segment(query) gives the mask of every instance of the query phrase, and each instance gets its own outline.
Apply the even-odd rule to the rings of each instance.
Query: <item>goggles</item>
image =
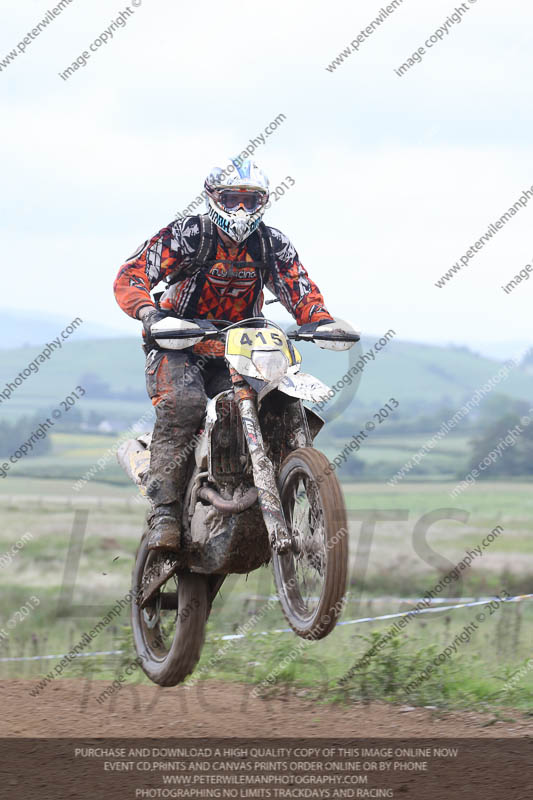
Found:
[[[225,189],[218,191],[217,196],[218,201],[226,211],[230,212],[235,211],[242,205],[245,211],[252,213],[256,211],[264,205],[268,197],[267,193],[253,190],[243,190]]]

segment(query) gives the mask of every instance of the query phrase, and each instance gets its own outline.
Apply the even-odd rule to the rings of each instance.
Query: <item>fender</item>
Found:
[[[329,397],[332,390],[319,379],[307,373],[301,372],[291,375],[286,375],[277,386],[278,390],[283,392],[288,395],[294,397],[313,403],[317,403]]]

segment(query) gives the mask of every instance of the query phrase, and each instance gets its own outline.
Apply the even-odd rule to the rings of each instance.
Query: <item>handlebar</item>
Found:
[[[346,333],[341,335],[329,332],[320,333],[318,330],[317,332],[307,333],[302,334],[295,332],[286,334],[288,338],[297,341],[326,341],[349,342],[356,342],[360,341],[360,335],[356,334]]]
[[[202,339],[209,336],[219,336],[225,334],[227,330],[240,325],[246,326],[254,321],[258,321],[262,318],[251,318],[235,324],[225,320],[209,320],[213,325],[213,330],[193,328],[176,331],[163,331],[150,333],[154,339],[192,339],[190,338]],[[356,333],[347,333],[339,334],[331,332],[321,332],[318,328],[315,332],[301,333],[297,331],[286,333],[284,332],[288,339],[296,341],[307,341],[356,342],[360,341],[360,335]],[[220,331],[214,327],[217,325],[226,325]],[[273,327],[280,328],[277,324],[273,322]],[[268,324],[268,320],[264,321]]]
[[[180,331],[156,332],[151,333],[152,338],[159,339],[175,339],[204,338],[208,335],[214,335],[220,333],[219,331],[212,332],[206,331],[200,331],[196,328],[194,329],[185,329]]]

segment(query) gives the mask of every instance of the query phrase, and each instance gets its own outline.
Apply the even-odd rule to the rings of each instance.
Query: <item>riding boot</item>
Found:
[[[191,447],[186,445],[179,447],[179,442],[164,440],[154,434],[151,446],[151,458],[147,484],[147,494],[153,505],[148,520],[150,533],[148,543],[149,549],[179,551],[182,525],[183,502],[189,470],[189,459]],[[158,427],[156,423],[155,434]]]
[[[199,407],[192,420],[183,413],[178,427],[174,418],[159,413],[155,425],[150,448],[150,468],[147,476],[146,487],[147,495],[151,499],[153,506],[149,519],[150,536],[149,537],[149,549],[163,549],[175,551],[179,550],[182,525],[183,501],[195,446],[195,435],[199,418],[203,409]]]
[[[148,518],[149,529],[148,548],[151,550],[163,550],[175,552],[179,551],[180,547],[181,525],[181,503],[175,502],[174,503],[154,505],[153,509]]]

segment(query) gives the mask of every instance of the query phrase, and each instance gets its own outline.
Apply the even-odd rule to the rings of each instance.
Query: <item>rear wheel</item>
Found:
[[[146,534],[140,544],[133,573],[132,625],[135,647],[145,674],[154,682],[162,686],[173,686],[183,681],[194,669],[200,657],[205,636],[205,626],[210,607],[207,576],[190,573],[180,573],[173,576],[158,590],[147,606],[141,610],[136,601],[144,581],[162,566],[165,556],[160,553],[148,551]]]
[[[273,553],[274,575],[283,611],[292,629],[302,638],[317,639],[325,637],[334,627],[342,609],[346,581],[348,554],[348,530],[345,506],[340,485],[325,456],[313,448],[300,448],[290,453],[281,465],[279,476],[279,489],[284,515],[293,542],[292,549],[284,554]]]

